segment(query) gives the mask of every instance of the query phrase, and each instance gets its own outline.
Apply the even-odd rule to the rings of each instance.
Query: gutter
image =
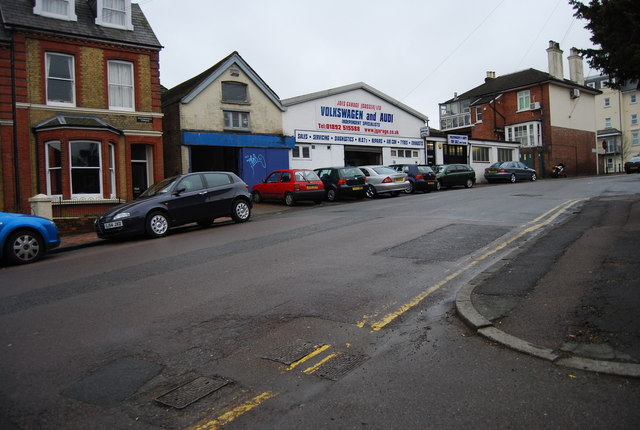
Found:
[[[17,211],[19,211],[21,207],[21,196],[20,187],[19,166],[18,143],[17,104],[16,76],[15,65],[15,39],[11,30],[10,58],[11,78],[12,115],[13,117],[13,150],[15,193],[15,203]]]

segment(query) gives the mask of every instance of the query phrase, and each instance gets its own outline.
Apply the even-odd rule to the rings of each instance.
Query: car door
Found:
[[[292,182],[292,177],[291,173],[287,171],[283,171],[278,182],[276,186],[277,198],[284,199],[284,194],[288,191],[293,191]]]
[[[528,170],[528,169],[523,163],[519,162],[513,162],[516,166],[518,173],[517,175],[519,179],[524,180],[529,179],[531,175]]]
[[[278,189],[281,175],[282,171],[274,171],[266,178],[262,187],[262,192],[263,198],[270,199],[278,198],[278,194],[279,190]]]
[[[176,224],[180,224],[199,220],[206,216],[206,211],[205,200],[207,192],[202,175],[198,174],[192,174],[181,178],[174,189],[173,197],[168,203],[167,207],[171,218]]]
[[[232,202],[236,195],[235,184],[230,175],[223,172],[212,172],[203,174],[206,181],[206,218],[226,216],[230,215]]]

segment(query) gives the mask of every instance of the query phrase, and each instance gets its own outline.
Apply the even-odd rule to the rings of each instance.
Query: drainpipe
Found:
[[[12,115],[13,117],[13,151],[15,191],[15,202],[17,211],[20,211],[21,207],[21,195],[20,188],[19,167],[18,144],[17,104],[16,76],[15,69],[15,42],[13,32],[11,32],[10,58],[11,78]]]

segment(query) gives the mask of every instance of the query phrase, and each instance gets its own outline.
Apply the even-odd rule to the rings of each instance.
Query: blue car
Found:
[[[48,219],[36,216],[20,214],[0,212],[0,258],[3,258],[15,264],[24,264],[33,262],[39,260],[48,251],[60,245],[60,240],[58,230],[54,222]]]

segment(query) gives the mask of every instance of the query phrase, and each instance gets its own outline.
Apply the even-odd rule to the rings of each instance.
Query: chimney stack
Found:
[[[563,67],[563,63],[562,56],[563,52],[560,48],[558,43],[551,40],[549,43],[549,48],[546,50],[548,54],[548,60],[549,74],[553,77],[557,79],[564,80]]]
[[[492,79],[495,79],[495,71],[487,71],[486,74],[485,83]]]
[[[584,81],[583,58],[579,54],[577,48],[571,48],[570,53],[571,55],[568,57],[569,63],[570,80],[580,85],[584,85]]]

